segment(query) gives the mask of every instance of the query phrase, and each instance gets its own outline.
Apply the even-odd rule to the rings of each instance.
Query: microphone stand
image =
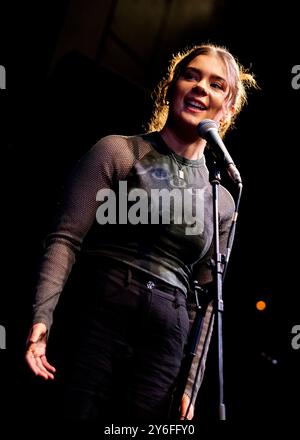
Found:
[[[210,170],[210,181],[212,186],[213,202],[213,213],[214,235],[214,256],[213,269],[214,297],[214,302],[216,313],[217,339],[218,368],[219,400],[219,420],[226,420],[226,412],[224,400],[224,386],[223,363],[223,330],[222,326],[223,322],[223,313],[224,309],[223,296],[223,270],[222,266],[223,260],[220,250],[219,239],[219,186],[221,178],[219,169],[218,168],[216,162],[214,162]]]
[[[226,410],[224,400],[224,385],[223,362],[223,314],[224,310],[223,295],[223,282],[227,269],[233,243],[235,232],[238,213],[242,190],[242,182],[238,182],[239,193],[235,205],[235,210],[232,221],[227,243],[226,255],[222,255],[220,252],[219,229],[219,187],[221,179],[219,168],[215,160],[210,168],[209,175],[210,182],[212,186],[213,202],[214,243],[214,261],[212,262],[213,280],[214,290],[213,295],[213,299],[216,312],[217,338],[218,373],[219,397],[219,420],[226,420]]]
[[[235,209],[228,237],[227,244],[226,255],[220,254],[219,227],[219,187],[221,179],[219,168],[215,160],[213,160],[209,169],[209,179],[212,186],[213,204],[214,253],[214,258],[211,262],[211,267],[213,274],[213,303],[216,310],[217,332],[218,375],[219,389],[219,420],[226,420],[226,410],[224,400],[223,350],[223,314],[224,310],[223,297],[223,282],[227,269],[235,234],[237,220],[242,191],[242,182],[237,182],[239,191],[235,204]],[[178,410],[181,398],[185,389],[188,375],[195,356],[197,351],[197,347],[200,337],[205,309],[208,303],[200,302],[199,296],[203,297],[205,290],[201,288],[196,280],[194,280],[195,286],[194,286],[197,310],[193,326],[191,330],[192,335],[188,354],[183,365],[182,371],[184,380],[178,382],[182,384],[177,388],[177,399],[175,396],[173,409],[176,417],[178,414]],[[198,366],[195,381],[196,383],[205,349],[207,343],[208,333],[212,331],[214,320],[212,314],[209,324],[203,347],[202,353],[198,362]],[[190,408],[195,399],[193,386],[192,394],[188,407],[185,413],[184,419],[186,420]]]
[[[212,186],[213,204],[213,222],[214,258],[210,261],[213,274],[213,302],[216,316],[217,334],[218,371],[219,397],[219,420],[226,420],[226,415],[224,399],[223,360],[223,352],[222,317],[224,309],[223,302],[223,271],[222,266],[225,260],[220,253],[219,236],[219,187],[221,179],[219,168],[214,160],[209,168],[209,179]],[[186,364],[182,371],[187,371],[186,376],[187,377],[197,350],[197,346],[200,337],[202,320],[204,315],[203,310],[199,303],[198,298],[197,285],[195,287],[197,311],[193,328],[194,330],[189,355],[186,360]],[[194,396],[192,396],[185,415],[185,420],[187,415]],[[179,396],[182,395],[179,388]],[[210,324],[213,325],[213,320]],[[200,361],[198,367],[199,370]],[[195,380],[197,380],[197,374]]]

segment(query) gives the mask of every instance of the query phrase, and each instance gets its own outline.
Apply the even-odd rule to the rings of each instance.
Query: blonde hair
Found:
[[[212,55],[221,59],[225,65],[227,70],[227,77],[229,85],[229,93],[227,99],[229,106],[234,108],[234,114],[222,121],[219,126],[220,135],[223,137],[228,129],[233,126],[236,118],[247,101],[247,90],[252,87],[258,88],[256,81],[253,75],[239,63],[225,47],[218,46],[211,44],[205,44],[203,45],[196,45],[181,52],[174,54],[170,61],[166,76],[161,80],[155,89],[153,94],[154,100],[153,111],[147,126],[147,132],[160,131],[166,123],[169,112],[169,99],[172,99],[172,95],[175,84],[190,62],[196,57],[200,55]]]

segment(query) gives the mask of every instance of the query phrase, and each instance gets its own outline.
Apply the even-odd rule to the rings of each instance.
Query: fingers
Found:
[[[47,360],[46,356],[44,354],[42,357],[41,355],[41,360],[44,367],[49,370],[53,372],[53,373],[57,371],[56,370],[55,367],[50,364]]]
[[[39,350],[35,343],[31,343],[26,353],[25,358],[27,363],[30,368],[35,374],[35,375],[40,376],[47,380],[48,379],[54,379],[54,374],[53,374],[56,370],[47,360],[46,356],[44,351]]]
[[[186,420],[184,419],[192,420],[194,416],[194,407],[192,403],[190,406],[190,399],[188,395],[184,394],[184,395],[181,402],[180,416],[180,420]],[[187,412],[188,409],[188,414]]]
[[[47,380],[48,379],[54,379],[55,368],[48,362],[45,353],[46,353],[47,337],[46,338],[47,330],[47,326],[43,323],[35,323],[32,327],[27,343],[27,349],[25,357],[27,363],[31,370],[37,375],[42,377]]]
[[[53,374],[55,371],[54,367],[51,366],[51,371],[42,363],[46,361],[41,359],[46,357],[45,356],[39,357],[40,356],[35,357],[32,352],[28,352],[27,354],[26,352],[26,359],[27,363],[32,371],[38,376],[42,377],[47,380],[50,379],[54,379],[54,374]],[[47,360],[45,364],[48,364]]]
[[[35,357],[36,364],[38,367],[39,371],[43,376],[46,379],[51,378],[49,379],[54,379],[54,375],[49,371],[45,368],[41,359],[41,357]],[[45,357],[44,355],[43,357]]]
[[[40,368],[40,367],[37,361],[38,358],[35,357],[32,351],[28,350],[25,356],[26,361],[31,370],[33,371],[35,375],[40,376],[47,380],[48,379],[48,375],[46,371]]]
[[[186,416],[186,410],[183,410],[181,413],[180,421],[181,420],[192,420],[194,415],[194,413],[192,409],[191,408]]]

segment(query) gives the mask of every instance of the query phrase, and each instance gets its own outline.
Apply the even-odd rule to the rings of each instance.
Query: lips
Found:
[[[206,105],[200,100],[192,98],[186,98],[184,102],[185,102],[185,105],[194,111],[204,111],[208,109],[207,105]]]

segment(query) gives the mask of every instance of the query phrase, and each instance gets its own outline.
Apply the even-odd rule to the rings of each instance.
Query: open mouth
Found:
[[[207,106],[203,103],[200,101],[193,99],[190,98],[185,100],[185,104],[186,106],[194,111],[202,111],[207,110]]]

